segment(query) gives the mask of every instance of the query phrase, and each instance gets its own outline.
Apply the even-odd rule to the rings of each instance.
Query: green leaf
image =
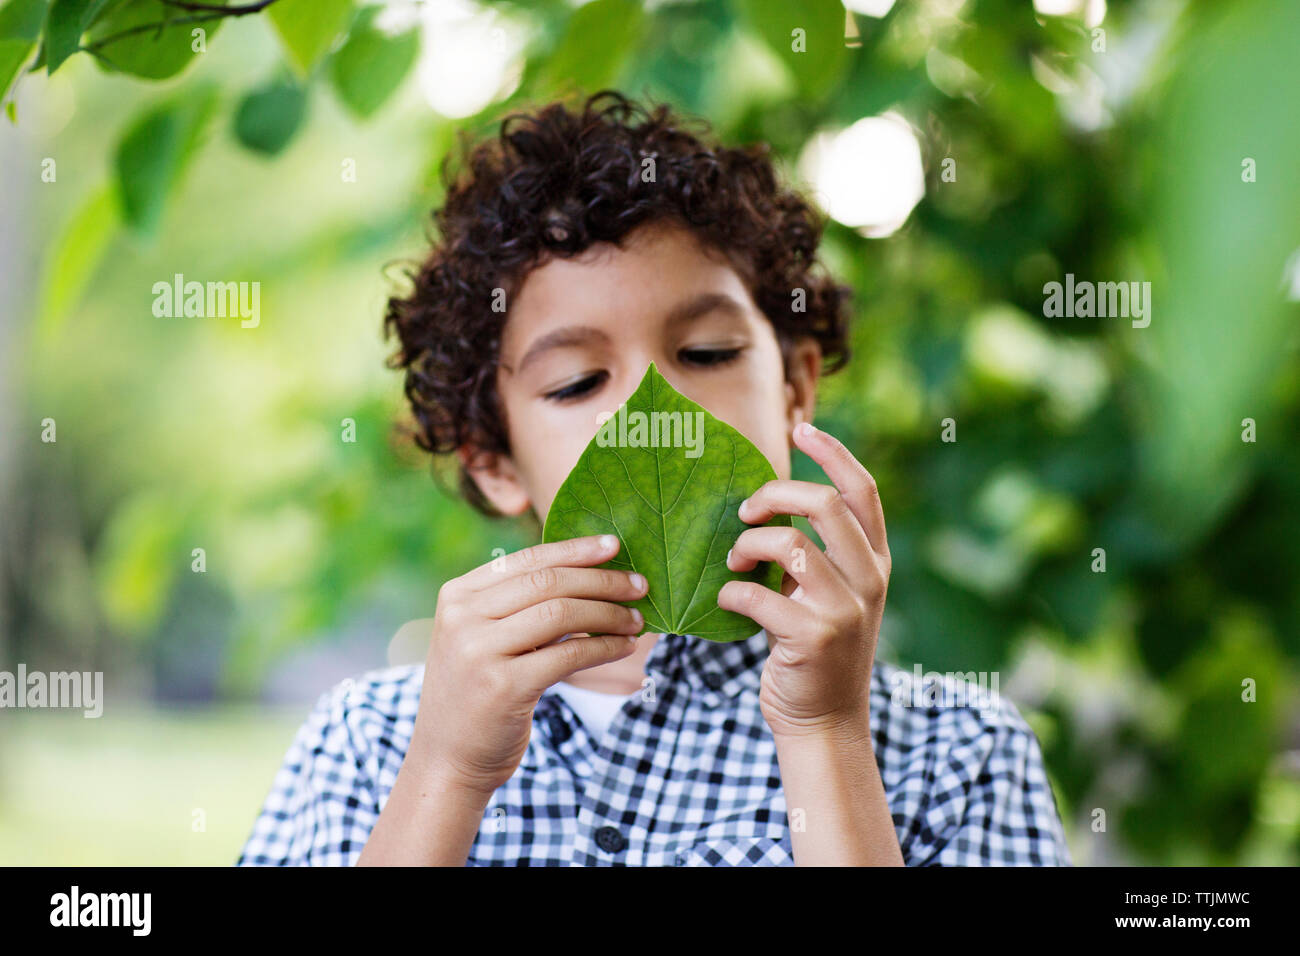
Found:
[[[278,0],[265,11],[282,42],[292,65],[300,77],[306,77],[317,62],[330,48],[337,37],[347,26],[352,9],[352,0]]]
[[[143,234],[152,233],[161,217],[165,203],[197,145],[199,136],[217,104],[214,87],[200,87],[181,99],[169,101],[148,111],[134,122],[119,144],[115,162],[119,198],[124,220],[134,230]]]
[[[45,26],[47,71],[50,75],[70,56],[80,48],[80,38],[109,0],[54,0],[50,6]]]
[[[47,0],[11,0],[0,6],[0,40],[20,39],[34,42],[39,36],[46,17]]]
[[[7,95],[13,80],[31,53],[34,44],[30,42],[21,40],[0,40],[0,99]]]
[[[269,156],[277,154],[285,148],[300,127],[305,112],[307,97],[305,89],[292,81],[276,80],[247,94],[240,105],[234,120],[235,134],[242,145],[249,149]]]
[[[840,0],[808,0],[795,4],[782,0],[737,0],[737,5],[748,22],[792,72],[802,92],[817,99],[829,92],[844,75],[850,61],[844,42],[846,10]]]
[[[40,34],[46,15],[46,0],[12,0],[0,7],[0,99],[7,95],[15,77],[30,55]]]
[[[641,35],[644,17],[641,5],[631,0],[594,0],[573,12],[557,47],[543,65],[538,82],[543,89],[549,91],[571,83],[581,90],[592,92],[612,84]]]
[[[42,282],[43,295],[38,330],[44,339],[52,338],[59,330],[68,312],[80,299],[114,234],[118,221],[111,189],[101,188],[88,198],[73,216],[52,245],[52,251],[47,260]]]
[[[391,36],[373,27],[372,22],[381,8],[372,6],[363,8],[345,43],[331,58],[330,73],[333,86],[343,104],[357,117],[366,118],[374,114],[398,87],[414,63],[420,48],[419,32],[414,29],[399,35]]]
[[[728,580],[752,580],[779,592],[784,572],[779,565],[763,561],[752,572],[736,573],[726,568],[726,555],[747,525],[736,512],[743,500],[776,475],[769,461],[746,437],[675,390],[651,363],[637,389],[592,439],[556,495],[543,526],[543,542],[612,532],[622,541],[619,553],[602,567],[636,571],[648,578],[648,595],[630,604],[642,610],[648,632],[689,634],[720,642],[744,640],[760,628],[748,617],[717,607],[717,593]],[[792,525],[789,515],[776,515],[767,525]]]
[[[85,46],[98,54],[99,65],[109,72],[121,72],[149,79],[165,79],[180,73],[197,56],[195,30],[201,30],[204,49],[224,21],[220,16],[195,22],[193,18],[206,15],[168,6],[157,0],[128,0],[113,8],[89,29]],[[148,25],[164,23],[171,25],[142,29]],[[210,0],[215,4],[225,6],[225,0]],[[122,33],[118,39],[107,39]]]

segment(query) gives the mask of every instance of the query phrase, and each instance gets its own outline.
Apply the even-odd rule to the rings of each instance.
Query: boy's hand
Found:
[[[525,753],[536,703],[548,688],[579,670],[628,657],[645,625],[639,610],[618,604],[645,596],[645,577],[618,570],[596,568],[618,553],[619,541],[614,535],[592,536],[532,546],[488,563],[444,584],[439,593],[420,702],[409,756],[422,779],[444,786],[462,787],[485,798],[510,778]],[[567,634],[575,635],[565,642],[554,643]]]
[[[795,444],[821,466],[835,486],[781,479],[768,481],[740,506],[739,517],[750,524],[762,524],[777,514],[804,515],[827,546],[823,554],[800,529],[784,527],[757,527],[741,532],[727,560],[730,571],[751,571],[759,561],[774,561],[786,570],[780,595],[756,582],[728,581],[719,592],[718,606],[749,616],[775,640],[761,678],[760,703],[765,718],[777,737],[815,734],[845,726],[855,728],[866,726],[870,677],[891,567],[882,509],[874,479],[840,441],[808,424],[795,427]]]

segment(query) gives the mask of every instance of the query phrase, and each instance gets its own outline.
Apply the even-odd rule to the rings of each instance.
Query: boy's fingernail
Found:
[[[729,566],[733,549],[729,549],[725,561],[725,563]]]
[[[599,545],[602,550],[607,550],[616,546],[618,542],[617,536],[610,534],[602,535],[599,541]]]
[[[738,507],[738,515],[743,517],[743,512],[745,511],[750,499],[746,497],[746,499],[742,501]]]
[[[644,625],[644,618],[642,612],[636,608],[632,608],[632,615],[634,619],[635,625],[639,628]]]
[[[816,428],[809,422],[803,422],[797,427],[801,435],[805,436],[809,436],[816,432]]]
[[[646,584],[646,578],[637,572],[630,575],[630,579],[633,586],[639,591],[645,588]]]

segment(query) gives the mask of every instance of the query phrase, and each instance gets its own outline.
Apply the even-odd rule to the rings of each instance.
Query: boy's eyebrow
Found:
[[[576,346],[593,342],[608,343],[610,338],[604,331],[590,326],[565,326],[542,335],[531,344],[514,369],[502,362],[507,370],[517,374],[521,373],[530,362],[544,352],[557,348]],[[744,311],[743,306],[728,294],[717,292],[709,292],[699,294],[673,307],[666,321],[667,326],[672,327],[691,321],[715,310],[741,315]]]
[[[608,342],[609,338],[605,332],[590,326],[565,326],[542,335],[532,343],[518,364],[517,368],[512,370],[506,365],[507,370],[521,373],[528,364],[542,353],[557,348],[586,344],[593,341]]]
[[[744,315],[744,307],[729,294],[718,292],[706,292],[697,295],[675,306],[669,313],[666,325],[671,327],[691,321],[715,310],[723,311],[739,315]]]

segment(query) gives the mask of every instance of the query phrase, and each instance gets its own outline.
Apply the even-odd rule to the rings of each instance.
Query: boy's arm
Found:
[[[447,779],[421,759],[427,750],[414,740],[392,790],[358,862],[362,866],[465,866],[493,791],[478,792],[459,781]]]
[[[754,582],[727,581],[719,591],[718,606],[746,615],[765,629],[773,643],[761,678],[760,707],[773,734],[791,823],[792,850],[799,865],[901,865],[904,861],[871,743],[869,688],[891,566],[882,507],[874,478],[840,441],[804,422],[791,431],[795,444],[825,470],[831,485],[776,478],[765,483],[738,507],[739,519],[756,526],[741,532],[726,561],[729,571],[750,571],[761,561],[773,561],[785,570],[779,593]],[[825,544],[824,552],[797,528],[765,525],[780,514],[805,516]]]
[[[616,555],[620,541],[611,534],[537,545],[509,555],[503,565],[495,559],[442,586],[421,685],[418,668],[400,668],[397,680],[385,674],[355,690],[348,680],[320,700],[291,747],[239,862],[268,865],[381,863],[439,863],[465,866],[490,796],[514,774],[529,742],[534,708],[544,690],[579,670],[627,657],[644,627],[640,612],[621,603],[644,594],[646,580],[626,572],[594,567]],[[408,747],[393,744],[396,721],[412,720]],[[391,777],[394,783],[383,807],[379,806],[380,785]]]
[[[903,858],[872,746],[867,717],[824,732],[793,737],[776,735],[776,747],[791,828],[792,850],[797,866],[826,866],[903,865]]]

